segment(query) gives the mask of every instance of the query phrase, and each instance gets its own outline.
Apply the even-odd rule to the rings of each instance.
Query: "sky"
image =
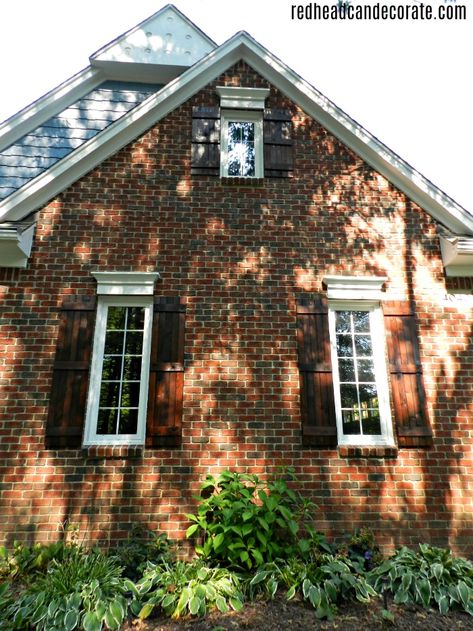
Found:
[[[219,45],[240,30],[245,30],[364,127],[455,200],[473,213],[473,0],[429,0],[435,16],[440,5],[452,7],[462,5],[466,7],[466,20],[378,20],[366,21],[293,19],[293,6],[301,6],[304,14],[316,3],[284,0],[176,0],[172,3]],[[159,0],[85,0],[74,3],[63,0],[3,0],[0,4],[0,66],[2,82],[0,92],[0,122],[9,117],[89,64],[88,56],[164,6],[166,2]],[[420,4],[418,0],[379,0],[389,6]],[[375,4],[377,0],[352,0],[352,5]],[[318,5],[333,5],[336,0],[319,0]]]

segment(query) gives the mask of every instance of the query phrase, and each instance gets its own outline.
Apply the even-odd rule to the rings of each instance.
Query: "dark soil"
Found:
[[[313,609],[301,602],[293,601],[288,602],[283,598],[277,598],[272,601],[259,601],[245,604],[243,611],[222,614],[217,611],[211,612],[205,619],[187,618],[176,622],[163,617],[143,621],[135,620],[126,627],[126,631],[297,631],[305,630],[336,631],[377,631],[391,629],[407,631],[415,630],[430,631],[473,631],[473,618],[466,613],[452,612],[443,616],[437,611],[424,609],[414,606],[397,606],[389,603],[389,610],[394,616],[394,622],[383,620],[383,605],[381,601],[373,601],[368,604],[350,603],[340,608],[334,620],[330,622],[317,620]]]

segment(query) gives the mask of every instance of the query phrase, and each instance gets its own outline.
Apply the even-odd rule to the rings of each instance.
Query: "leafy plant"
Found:
[[[202,486],[197,514],[186,515],[194,523],[187,529],[187,536],[202,535],[202,544],[195,547],[197,553],[207,559],[224,563],[232,567],[241,567],[249,569],[259,566],[274,559],[287,557],[301,551],[297,536],[301,526],[315,507],[312,503],[305,501],[289,487],[284,477],[269,481],[266,486],[256,475],[241,474],[224,470],[217,478],[209,474]],[[306,550],[311,546],[307,543]]]
[[[426,607],[436,605],[441,613],[446,613],[451,609],[462,609],[473,616],[473,564],[465,559],[454,557],[449,550],[434,547],[427,544],[420,544],[417,552],[405,547],[401,548],[389,559],[384,562],[370,573],[370,581],[376,590],[382,592],[385,588],[392,592],[395,604],[416,603]]]
[[[373,532],[367,528],[356,529],[347,544],[340,546],[338,551],[340,555],[347,556],[353,561],[357,562],[366,570],[370,570],[382,562],[382,556],[378,547],[375,542],[375,538]]]
[[[12,580],[21,580],[25,582],[35,579],[38,574],[44,574],[53,560],[61,561],[71,555],[75,554],[76,546],[62,541],[48,544],[37,543],[32,546],[27,546],[15,540],[13,552],[9,554],[5,547],[0,546],[0,577],[8,578]]]
[[[319,559],[319,563],[308,563],[296,558],[285,561],[281,560],[267,564],[261,567],[247,584],[248,593],[252,598],[260,591],[272,598],[280,587],[287,588],[286,599],[292,599],[298,594],[313,606],[317,617],[331,619],[336,609],[336,605],[339,601],[355,598],[362,602],[366,602],[377,593],[367,582],[364,576],[359,574],[355,565],[348,559],[341,559],[328,554],[322,554]]]
[[[136,526],[128,539],[122,542],[108,552],[110,555],[116,557],[119,563],[123,568],[123,575],[135,581],[141,578],[144,567],[145,568],[148,561],[156,563],[161,560],[172,560],[173,556],[173,545],[169,540],[166,534],[160,534],[158,535],[151,531],[144,530],[140,526]]]
[[[60,562],[53,560],[47,573],[31,584],[14,602],[7,606],[2,615],[2,620],[9,620],[12,629],[22,629],[32,626],[39,631],[72,631],[80,628],[86,631],[100,631],[104,624],[112,631],[119,629],[127,613],[128,605],[126,594],[135,587],[131,581],[121,578],[122,570],[115,559],[105,556],[97,550],[86,553],[78,548],[75,553]]]
[[[230,608],[237,611],[241,610],[243,603],[243,597],[240,587],[240,578],[234,573],[224,568],[211,568],[204,565],[202,561],[195,561],[191,563],[177,561],[174,565],[167,562],[159,564],[148,563],[142,579],[136,584],[135,599],[131,607],[133,613],[143,619],[149,617],[155,608],[163,609],[165,614],[174,618],[178,618],[186,614],[204,616],[209,609],[216,608],[222,612],[227,612]]]

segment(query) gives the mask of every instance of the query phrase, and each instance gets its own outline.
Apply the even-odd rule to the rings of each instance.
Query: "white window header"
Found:
[[[271,91],[266,88],[253,88],[237,87],[217,86],[216,90],[220,97],[220,104],[221,108],[248,109],[257,109],[262,110],[265,106],[265,100]]]
[[[324,277],[323,281],[327,287],[327,295],[328,299],[339,300],[381,300],[386,297],[382,290],[382,286],[387,280],[386,276],[381,277],[369,276],[334,276],[330,275]]]
[[[97,272],[91,272],[97,281],[97,295],[118,295],[151,296],[154,292],[154,284],[159,275],[157,272]]]

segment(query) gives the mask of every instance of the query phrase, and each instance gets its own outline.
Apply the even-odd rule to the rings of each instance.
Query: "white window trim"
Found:
[[[160,277],[158,272],[126,272],[96,271],[91,273],[95,278],[97,282],[97,295],[153,295],[155,280]]]
[[[83,444],[84,447],[95,445],[140,445],[144,444],[146,432],[146,422],[151,344],[151,336],[153,312],[153,298],[146,296],[111,296],[101,295],[98,300],[92,359]],[[107,435],[98,435],[96,432],[102,374],[105,338],[108,309],[111,306],[136,306],[145,308],[141,372],[137,434]]]
[[[220,172],[221,177],[232,177],[252,179],[264,177],[263,154],[263,119],[261,111],[222,110],[221,119],[221,149]],[[229,122],[253,122],[255,125],[255,176],[228,176],[228,126]]]
[[[220,104],[221,108],[242,109],[263,110],[265,106],[265,99],[269,96],[270,90],[267,88],[257,88],[234,86],[217,86],[216,90],[220,97]]]
[[[379,300],[338,300],[330,299],[329,304],[329,325],[335,406],[338,440],[339,446],[395,446],[389,395],[389,387],[387,375],[385,337],[384,320]],[[373,345],[373,360],[378,396],[381,427],[381,435],[344,435],[341,408],[340,385],[339,369],[336,345],[335,320],[335,312],[340,310],[355,311],[368,311],[370,315],[370,326]]]

